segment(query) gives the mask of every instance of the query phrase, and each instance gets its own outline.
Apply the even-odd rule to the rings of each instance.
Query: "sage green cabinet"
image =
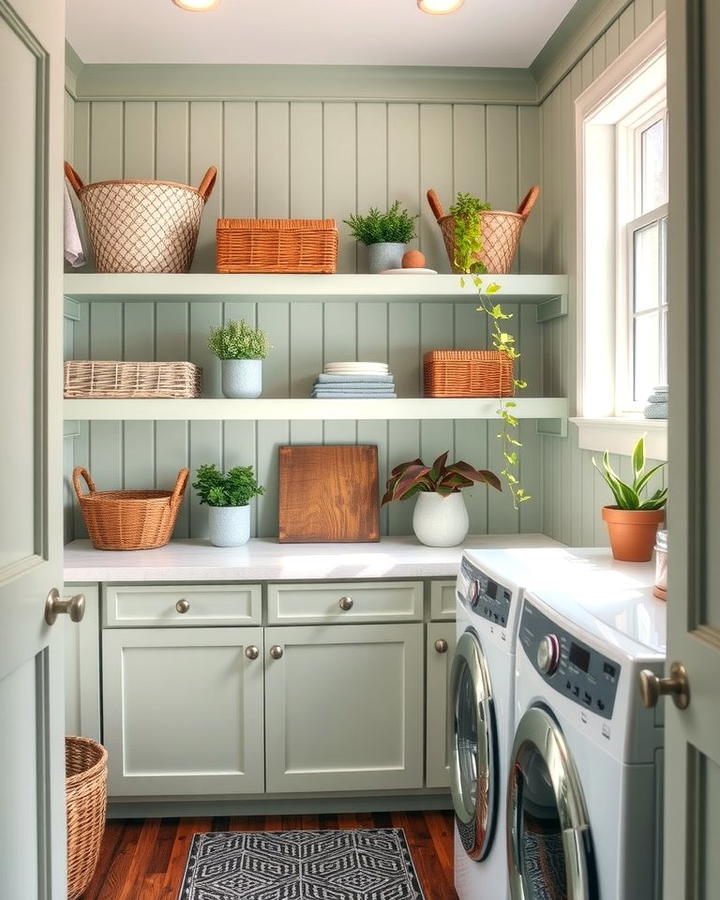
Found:
[[[102,636],[103,660],[103,706],[104,740],[109,756],[109,796],[178,796],[261,793],[264,789],[263,758],[263,632],[261,627],[184,628],[152,628],[104,629]]]
[[[266,740],[266,789],[270,792],[353,791],[421,788],[423,784],[423,623],[410,624],[290,626],[267,627],[265,636]]]
[[[448,716],[448,695],[450,674],[456,641],[455,622],[427,624],[426,646],[426,787],[431,788],[445,788],[450,786]]]

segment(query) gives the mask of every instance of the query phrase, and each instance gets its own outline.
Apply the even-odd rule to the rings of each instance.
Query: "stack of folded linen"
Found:
[[[648,405],[644,410],[644,417],[647,419],[668,419],[668,385],[655,386],[653,393],[648,398]]]
[[[396,398],[393,376],[385,363],[365,362],[333,362],[326,365],[322,374],[318,375],[313,387],[312,397],[326,399],[373,398]]]

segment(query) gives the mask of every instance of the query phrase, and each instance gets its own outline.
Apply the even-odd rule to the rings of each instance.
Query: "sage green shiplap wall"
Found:
[[[665,8],[665,0],[635,0],[605,29],[541,104],[542,180],[544,202],[542,207],[543,264],[545,273],[568,273],[570,277],[570,310],[567,318],[549,323],[543,330],[543,368],[546,394],[556,396],[569,396],[573,408],[576,386],[576,187],[575,100],[605,69]],[[577,430],[570,424],[568,438],[564,440],[543,438],[543,530],[552,537],[576,546],[607,543],[605,527],[599,516],[600,506],[610,501],[601,481],[592,468],[590,452],[577,449]],[[614,462],[626,476],[630,474],[629,458],[615,457]]]
[[[514,208],[523,192],[540,178],[538,107],[511,103],[200,100],[81,100],[73,105],[72,160],[83,178],[151,177],[197,183],[209,164],[218,164],[220,179],[205,213],[194,270],[213,271],[214,220],[218,215],[345,218],[349,212],[399,199],[420,217],[418,242],[432,267],[449,270],[438,232],[424,201],[424,190],[433,185],[447,204],[458,190],[472,190],[498,207]],[[267,329],[275,349],[265,365],[265,397],[307,396],[314,374],[331,358],[369,358],[389,361],[402,396],[420,395],[420,354],[433,346],[485,346],[484,321],[471,304],[407,303],[236,302],[218,303],[107,303],[79,306],[68,353],[78,359],[189,359],[205,367],[205,395],[219,396],[219,367],[204,348],[209,326],[241,315]],[[398,462],[420,454],[427,458],[446,450],[477,465],[501,469],[495,422],[446,422],[78,423],[78,436],[73,438],[73,463],[87,465],[99,487],[168,486],[180,466],[253,464],[268,491],[257,503],[254,531],[263,537],[277,534],[277,445],[288,442],[371,442],[379,445],[381,478]],[[538,500],[515,513],[507,496],[479,489],[467,493],[473,533],[541,530],[541,444],[533,422],[523,423],[525,486]],[[522,373],[536,394],[540,391],[540,327],[534,323],[534,308],[518,308],[513,323],[524,347]],[[521,271],[536,272],[541,268],[540,216],[533,217],[526,229],[517,263]],[[205,536],[206,512],[192,498],[184,504],[176,536]],[[383,533],[410,533],[412,504],[396,504],[382,513]],[[364,271],[366,258],[342,227],[339,272]],[[75,514],[67,537],[83,535],[82,523]]]

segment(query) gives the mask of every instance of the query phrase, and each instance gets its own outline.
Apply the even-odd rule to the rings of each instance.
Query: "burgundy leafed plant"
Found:
[[[402,463],[392,469],[390,478],[387,483],[386,492],[382,500],[382,505],[395,500],[401,500],[411,497],[420,492],[433,492],[446,496],[478,483],[485,483],[501,491],[501,482],[496,474],[488,470],[479,470],[461,460],[449,466],[445,464],[450,451],[446,451],[437,458],[432,466],[426,466],[420,458]]]

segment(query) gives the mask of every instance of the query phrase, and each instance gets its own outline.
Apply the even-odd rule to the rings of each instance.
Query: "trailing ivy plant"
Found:
[[[215,464],[206,464],[199,467],[196,475],[197,479],[193,486],[197,493],[201,504],[206,504],[213,507],[227,507],[246,506],[253,497],[264,493],[264,487],[259,485],[254,475],[252,466],[239,466],[231,468],[227,473],[222,473]]]
[[[490,322],[492,345],[494,349],[503,353],[514,363],[521,355],[515,344],[515,337],[507,331],[504,324],[513,314],[505,312],[501,304],[493,302],[490,297],[501,289],[499,284],[492,282],[483,288],[482,274],[486,274],[486,267],[476,256],[483,248],[482,225],[481,213],[491,208],[469,193],[458,193],[456,203],[449,209],[455,220],[455,250],[453,264],[462,273],[461,286],[465,287],[466,275],[470,277],[480,299],[477,311],[485,313]],[[528,383],[520,378],[513,378],[513,396],[509,399],[499,398],[498,415],[502,421],[502,429],[497,438],[501,441],[504,464],[501,473],[512,496],[515,509],[532,498],[521,485],[519,478],[520,451],[522,446],[519,436],[519,422],[514,413],[517,404],[514,399],[515,391],[525,389]]]
[[[411,216],[409,212],[400,206],[400,201],[395,201],[387,212],[383,214],[377,207],[371,207],[365,216],[352,214],[344,221],[349,227],[355,239],[366,245],[381,243],[398,243],[407,244],[415,235],[415,220],[417,216]]]

